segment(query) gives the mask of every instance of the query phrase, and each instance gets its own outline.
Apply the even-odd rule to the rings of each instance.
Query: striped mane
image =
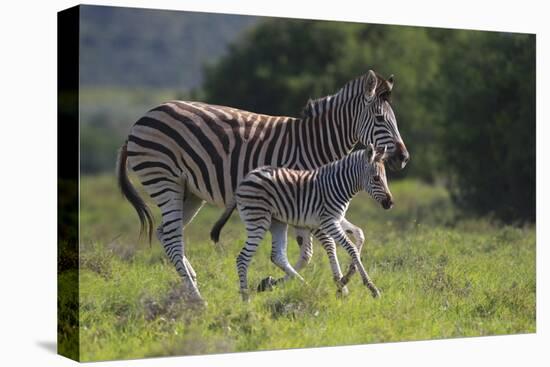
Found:
[[[320,115],[323,111],[323,109],[328,100],[337,96],[342,93],[347,93],[347,98],[351,98],[356,96],[364,91],[363,84],[365,79],[365,75],[361,76],[348,82],[336,93],[315,99],[309,99],[305,106],[303,108],[300,115],[303,118],[313,118]],[[391,101],[391,90],[386,79],[380,74],[376,73],[377,83],[376,93],[386,100]]]
[[[301,114],[301,118],[312,118],[318,116],[322,113],[327,101],[338,96],[343,93],[347,93],[347,98],[351,98],[354,97],[363,91],[362,87],[365,77],[364,75],[348,82],[334,94],[329,95],[315,99],[309,99],[305,106],[303,108]]]
[[[317,99],[309,99],[305,106],[303,108],[300,114],[302,118],[312,118],[318,116],[320,111],[322,110],[322,106],[325,104],[326,100],[330,97],[332,97],[332,95],[328,95],[330,96],[321,97]]]

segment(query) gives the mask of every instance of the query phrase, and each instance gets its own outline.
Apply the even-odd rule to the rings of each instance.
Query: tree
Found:
[[[394,73],[396,81],[392,99],[401,133],[413,156],[413,160],[406,173],[429,179],[433,179],[439,155],[437,141],[438,137],[437,116],[431,96],[433,81],[438,73],[439,59],[439,44],[430,37],[427,29],[422,28],[321,21],[282,19],[268,19],[249,32],[240,42],[231,46],[227,55],[217,63],[207,67],[204,87],[195,97],[212,103],[232,106],[268,114],[297,116],[309,98],[315,98],[334,93],[348,81],[372,69],[386,76]]]
[[[447,49],[441,69],[443,73],[441,77],[441,105],[447,117],[442,142],[442,151],[445,157],[446,171],[451,178],[451,187],[455,200],[463,207],[471,211],[482,214],[490,213],[506,221],[535,220],[535,44],[534,35],[482,32],[466,32],[462,31],[447,39]]]
[[[309,98],[315,98],[336,92],[347,81],[373,69],[384,75],[395,74],[396,80],[392,96],[393,104],[401,133],[413,158],[404,172],[392,173],[393,178],[405,175],[430,180],[441,178],[448,182],[455,201],[468,212],[482,215],[491,214],[506,221],[535,220],[535,38],[531,35],[333,22],[280,19],[269,19],[256,27],[237,43],[232,45],[227,56],[208,68],[200,98],[212,103],[228,105],[263,113],[296,116]]]

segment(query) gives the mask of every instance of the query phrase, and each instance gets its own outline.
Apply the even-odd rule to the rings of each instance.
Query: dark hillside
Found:
[[[83,86],[146,86],[189,90],[201,84],[203,64],[212,62],[225,54],[229,43],[236,41],[245,30],[256,23],[259,18],[251,16],[232,15],[144,9],[95,6],[82,6],[81,19],[81,70],[81,82]]]

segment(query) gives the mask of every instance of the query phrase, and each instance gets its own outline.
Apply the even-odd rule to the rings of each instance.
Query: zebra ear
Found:
[[[374,157],[374,161],[378,162],[382,161],[386,158],[387,146],[387,145],[383,147],[377,147],[376,150]]]
[[[365,93],[370,97],[374,95],[376,89],[377,83],[377,77],[373,70],[369,70],[366,81],[366,88]]]
[[[367,148],[365,152],[366,159],[369,164],[371,164],[375,161],[374,160],[376,153],[376,151],[372,143],[371,143],[367,145]]]
[[[394,76],[392,73],[392,76],[391,74],[387,80],[387,84],[390,92],[392,90],[394,82]]]

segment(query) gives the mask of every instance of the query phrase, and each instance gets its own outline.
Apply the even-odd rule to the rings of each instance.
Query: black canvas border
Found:
[[[80,360],[79,317],[79,51],[80,7],[76,6],[62,11],[57,14],[57,58],[57,83],[58,93],[57,124],[58,204],[58,212],[57,297],[58,326],[57,331],[57,353],[73,360]]]

